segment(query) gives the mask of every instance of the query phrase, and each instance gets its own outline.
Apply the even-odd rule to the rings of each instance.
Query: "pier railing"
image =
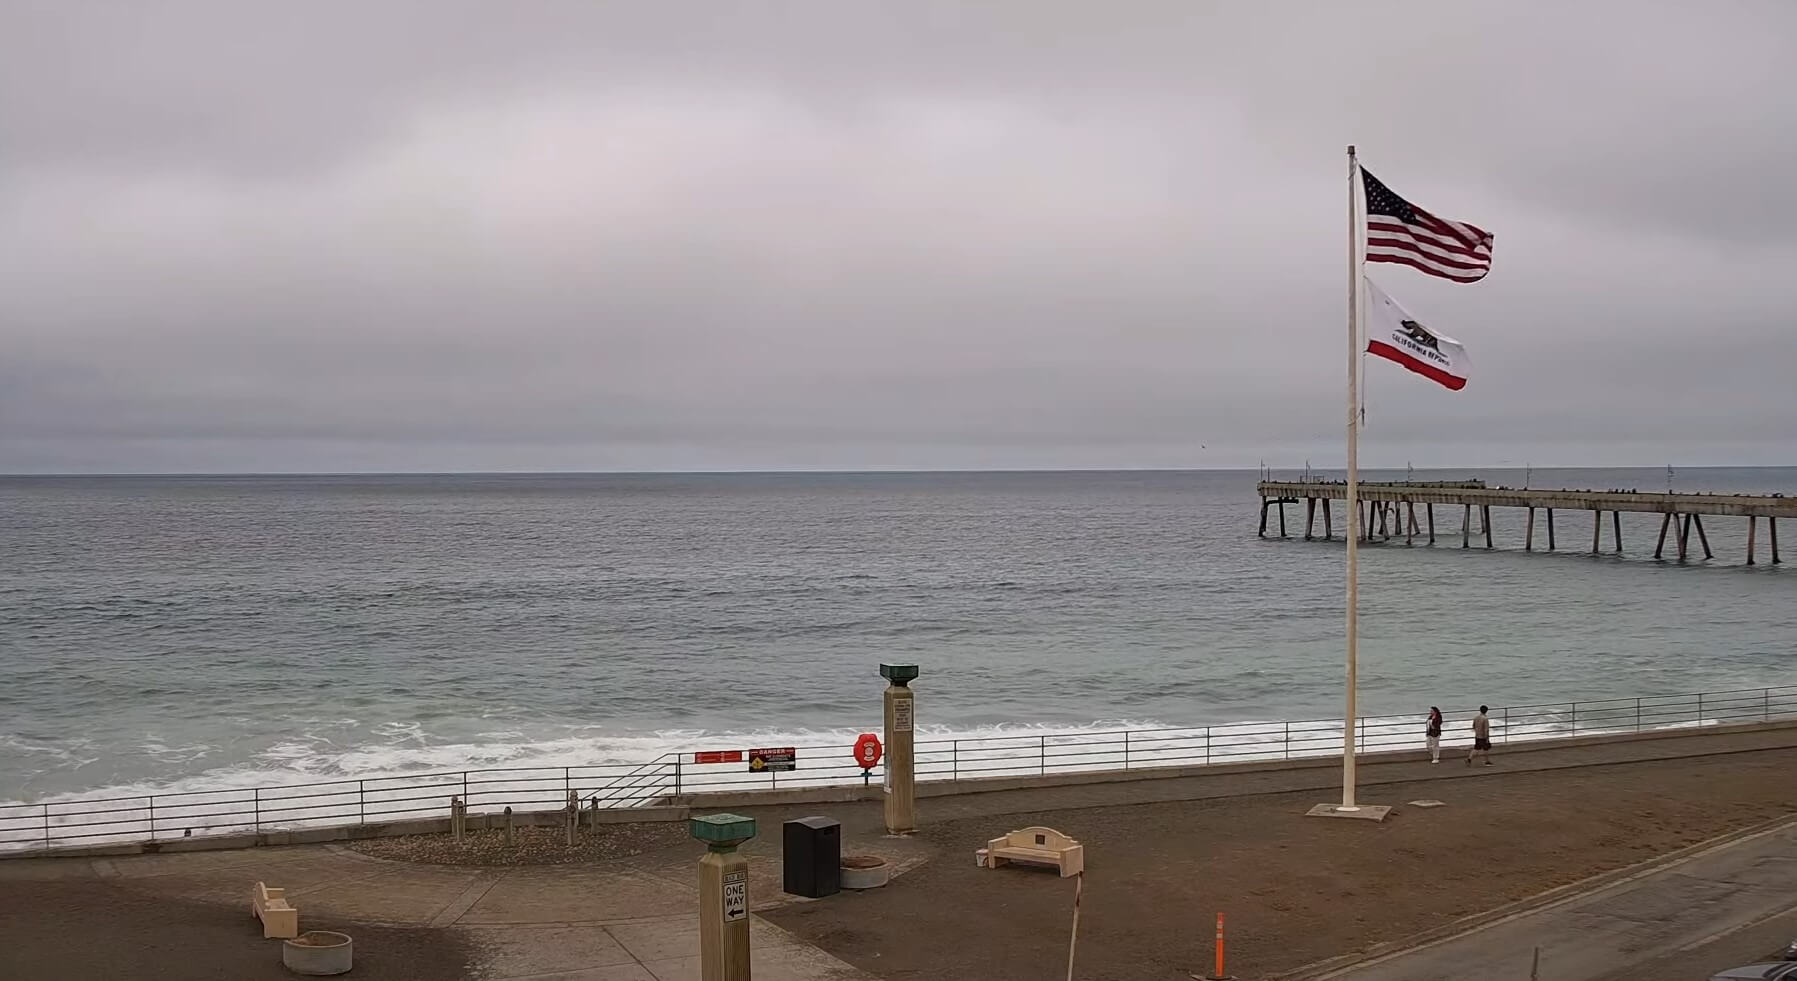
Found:
[[[0,804],[0,850],[44,850],[68,846],[168,840],[203,835],[378,824],[447,816],[450,797],[460,797],[474,815],[558,809],[573,795],[585,808],[632,808],[697,794],[878,783],[880,771],[865,772],[851,760],[851,736],[832,744],[797,747],[797,770],[750,773],[741,758],[728,763],[696,762],[718,758],[705,752],[671,753],[643,762],[557,767],[493,768],[230,789]],[[918,780],[945,781],[1191,766],[1340,756],[1342,742],[1341,720],[1303,720],[1178,727],[921,739],[914,746]],[[1491,709],[1493,742],[1508,743],[1797,718],[1797,685],[1755,689],[1519,705]],[[1421,713],[1361,718],[1356,723],[1359,750],[1368,753],[1424,749]],[[1444,751],[1470,746],[1470,708],[1447,712]],[[721,746],[704,750],[744,751],[747,747]]]

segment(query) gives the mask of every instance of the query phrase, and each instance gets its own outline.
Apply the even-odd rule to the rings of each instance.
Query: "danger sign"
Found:
[[[853,756],[857,764],[864,770],[870,770],[876,766],[882,757],[883,747],[878,737],[872,733],[861,733],[853,745]]]
[[[796,749],[789,747],[783,748],[758,748],[749,750],[748,768],[750,772],[774,772],[791,771],[796,769]]]

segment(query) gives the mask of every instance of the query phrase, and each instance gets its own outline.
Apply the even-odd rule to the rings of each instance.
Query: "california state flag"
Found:
[[[1364,278],[1368,301],[1367,352],[1391,360],[1452,390],[1459,390],[1466,386],[1470,364],[1464,348],[1456,341],[1429,328],[1407,311],[1369,278]]]

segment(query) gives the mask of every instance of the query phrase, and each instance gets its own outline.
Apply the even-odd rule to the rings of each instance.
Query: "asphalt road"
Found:
[[[1673,865],[1419,949],[1329,976],[1330,981],[1445,981],[1472,976],[1528,980],[1534,948],[1541,948],[1540,981],[1705,980],[1716,971],[1757,961],[1797,935],[1797,823],[1714,848]]]
[[[1611,972],[1601,976],[1601,981],[1640,981],[1645,978],[1673,981],[1705,981],[1715,973],[1729,968],[1776,960],[1786,945],[1797,936],[1797,896],[1791,896],[1792,906],[1763,920],[1688,944],[1684,948],[1634,967]],[[1545,981],[1550,981],[1554,976],[1544,969],[1542,976]]]

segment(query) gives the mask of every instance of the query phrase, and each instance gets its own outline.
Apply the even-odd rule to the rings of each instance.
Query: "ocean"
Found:
[[[646,760],[670,750],[827,741],[879,726],[882,662],[918,663],[918,728],[942,736],[1339,717],[1342,685],[1343,544],[1256,538],[1255,472],[1130,472],[92,477],[0,477],[0,801],[230,787],[450,769]],[[1590,515],[1562,513],[1560,554],[1522,553],[1521,513],[1498,514],[1496,552],[1458,548],[1458,515],[1437,511],[1444,539],[1434,548],[1385,545],[1362,550],[1362,712],[1420,714],[1430,705],[1506,704],[1757,687],[1797,682],[1797,568],[1743,567],[1745,520],[1716,518],[1707,527],[1718,559],[1685,567],[1651,560],[1657,517],[1624,516],[1625,555],[1589,556]],[[1515,486],[1665,489],[1665,470],[1417,471],[1417,479],[1480,479]],[[1797,494],[1797,468],[1678,470],[1676,489]]]

